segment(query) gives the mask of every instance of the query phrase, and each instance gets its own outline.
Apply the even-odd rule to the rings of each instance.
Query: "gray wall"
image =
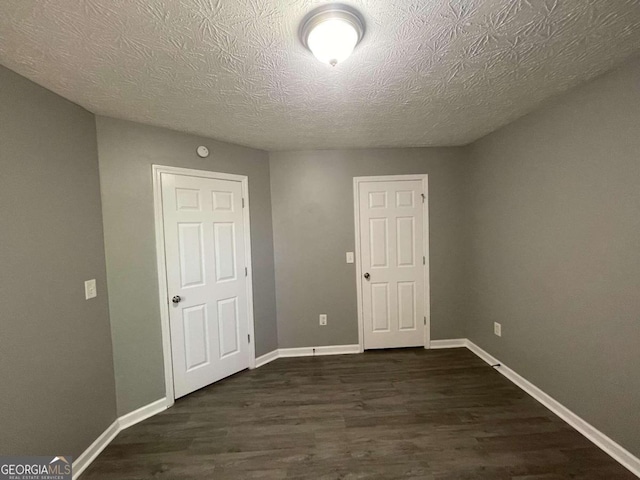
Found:
[[[279,344],[280,348],[309,346],[358,344],[357,310],[355,264],[345,264],[345,252],[355,250],[353,194],[353,176],[401,174],[429,174],[431,296],[431,334],[433,339],[464,337],[464,314],[461,289],[463,264],[459,254],[463,248],[464,223],[462,218],[464,169],[463,150],[459,149],[388,149],[281,152],[270,154]],[[328,326],[318,326],[319,313],[328,313]]]
[[[277,340],[269,170],[268,157],[265,152],[155,127],[103,117],[97,117],[99,156],[110,305],[119,416],[163,397],[165,393],[156,260],[153,198],[151,165],[158,164],[245,175],[249,177],[250,194],[256,354],[261,355],[277,348]],[[206,145],[212,154],[204,160],[196,155],[197,145]]]
[[[0,453],[41,454],[56,450],[79,455],[117,417],[165,396],[157,286],[151,169],[152,163],[248,175],[250,183],[257,355],[279,348],[358,343],[355,266],[344,262],[345,251],[354,251],[352,180],[353,176],[416,173],[429,173],[432,339],[468,337],[634,453],[640,456],[640,435],[637,428],[640,405],[640,221],[640,64],[636,61],[552,101],[539,110],[464,149],[390,149],[267,153],[154,127],[102,117],[97,118],[103,212],[100,203],[95,123],[92,114],[0,66],[0,224],[0,266],[11,274],[0,277],[0,293],[5,300],[0,326],[0,424]],[[99,297],[85,302],[82,282],[96,277]],[[205,144],[213,153],[208,160],[195,156],[195,146]],[[503,338],[492,336],[494,320],[503,324]],[[111,329],[105,276],[105,246],[110,295]],[[318,313],[329,314],[329,326],[318,327]]]
[[[0,66],[0,253],[2,313],[0,317],[0,449],[1,454],[39,455],[65,453],[78,457],[116,418],[115,393],[99,188],[95,124],[91,113]],[[98,297],[87,301],[84,297],[84,280],[97,279]]]
[[[636,61],[549,102],[546,106],[470,146],[469,206],[471,213],[469,234],[471,266],[468,277],[469,303],[469,338],[635,454],[640,455],[640,188],[640,62]],[[493,321],[502,323],[502,339],[493,335]]]

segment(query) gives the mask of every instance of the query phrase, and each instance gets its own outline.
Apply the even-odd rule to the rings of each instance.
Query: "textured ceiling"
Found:
[[[533,109],[541,100],[607,70],[640,49],[640,0],[354,0],[349,3],[359,9],[367,22],[366,36],[350,58],[335,68],[319,63],[297,40],[297,27],[306,12],[325,2],[302,0],[0,0],[0,63],[96,113],[166,127],[269,150],[350,147],[460,145],[468,143]]]

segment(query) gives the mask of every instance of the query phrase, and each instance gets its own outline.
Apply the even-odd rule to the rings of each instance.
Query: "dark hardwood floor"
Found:
[[[418,479],[634,479],[632,475],[585,438],[466,349],[439,350],[410,349],[381,351],[355,355],[279,359],[259,369],[240,373],[177,401],[174,407],[120,433],[82,476],[82,480],[101,479],[356,479],[374,478],[385,479],[413,478]]]

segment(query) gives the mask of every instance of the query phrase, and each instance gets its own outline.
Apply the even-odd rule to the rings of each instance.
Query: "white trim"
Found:
[[[278,358],[294,357],[315,356],[333,355],[354,354],[361,353],[360,345],[355,344],[353,345],[318,346],[314,347],[284,348],[278,350]]]
[[[110,443],[120,431],[118,419],[115,420],[73,463],[72,464],[72,476],[73,480],[76,480],[84,471]]]
[[[402,175],[393,175],[371,176],[365,176],[353,177],[360,182],[377,182],[400,181],[408,181],[423,180],[428,174],[404,174]]]
[[[493,365],[500,363],[505,368],[507,368],[503,364],[494,357],[489,354],[489,353],[482,349],[470,340],[465,338],[466,347],[488,364]]]
[[[360,221],[359,198],[359,184],[358,177],[354,177],[353,182],[354,211],[355,253],[356,279],[357,303],[358,340],[360,353],[364,352],[363,308],[363,297],[361,280],[363,275],[360,257]],[[367,177],[359,177],[361,180]]]
[[[431,325],[430,292],[430,237],[429,214],[429,198],[428,175],[424,174],[422,179],[424,194],[425,195],[423,204],[424,220],[423,231],[424,229],[423,249],[425,260],[424,269],[423,267],[424,277],[425,298],[424,301],[424,315],[426,320],[425,331],[424,348],[426,349],[430,348],[431,337],[430,330]]]
[[[501,364],[496,370],[565,421],[602,450],[634,474],[640,478],[640,458],[636,457],[622,446],[584,420],[565,406],[537,387],[471,341],[467,339],[467,347],[480,358],[490,365]]]
[[[246,283],[247,293],[248,332],[250,336],[250,340],[249,344],[251,353],[249,361],[249,369],[255,368],[256,357],[255,352],[255,321],[254,316],[253,293],[252,254],[251,245],[250,218],[250,206],[248,180],[248,176],[241,176],[235,175],[232,177],[241,178],[242,192],[244,203],[243,214],[244,226],[245,259],[247,271]]]
[[[77,459],[73,463],[72,472],[73,470],[72,479],[76,480],[97,457],[113,440],[119,433],[127,428],[155,415],[168,408],[168,403],[166,398],[162,398],[116,419]]]
[[[454,348],[467,347],[469,341],[465,338],[459,338],[457,339],[430,340],[430,349],[441,349]]]
[[[167,409],[168,405],[166,397],[158,400],[122,416],[118,420],[119,426],[121,431],[130,427]]]
[[[622,446],[584,420],[565,406],[537,387],[513,370],[468,339],[452,339],[431,341],[431,348],[453,348],[465,346],[489,365],[500,364],[495,369],[513,383],[561,418],[593,443],[636,476],[640,478],[640,459],[627,450]]]
[[[255,359],[255,364],[254,368],[258,368],[277,359],[279,357],[279,353],[277,349],[276,349]]]
[[[311,347],[286,348],[278,349],[256,358],[255,368],[258,368],[279,358],[287,358],[313,356],[353,354],[361,353],[360,345],[356,344],[350,345],[321,346]]]
[[[424,349],[431,348],[430,333],[431,320],[430,315],[430,274],[429,229],[429,213],[428,174],[410,174],[408,175],[366,176],[353,178],[354,215],[355,237],[355,253],[356,275],[357,303],[359,347],[359,352],[364,352],[364,322],[363,313],[362,272],[360,250],[360,222],[359,199],[359,184],[367,182],[408,181],[422,181],[425,198],[423,205],[424,220],[423,233],[424,240],[423,250],[426,261],[424,267],[424,286],[425,290],[424,313],[426,320],[424,339]]]
[[[255,368],[256,361],[255,354],[255,345],[252,267],[248,180],[247,176],[158,165],[152,165],[152,170],[154,201],[154,211],[159,297],[162,332],[166,398],[167,402],[167,408],[173,405],[175,397],[173,382],[173,373],[170,330],[169,321],[169,307],[168,290],[166,276],[166,266],[161,184],[161,174],[165,173],[169,174],[237,181],[242,184],[242,193],[245,203],[243,211],[245,254],[247,270],[247,297],[248,329],[250,337],[250,349],[249,368]]]
[[[154,216],[156,247],[158,281],[163,351],[163,361],[165,380],[165,394],[169,406],[173,405],[175,398],[173,382],[173,374],[171,352],[171,339],[169,321],[169,309],[167,293],[166,269],[164,235],[164,229],[162,207],[161,176],[162,171],[154,165],[152,166],[153,180],[154,208]]]
[[[565,421],[611,457],[640,478],[640,459],[547,394],[512,370],[487,352],[468,339],[447,339],[431,341],[430,348],[451,348],[466,347],[483,360],[490,365],[501,364],[496,370]],[[73,480],[76,480],[114,438],[119,432],[164,410],[170,406],[168,399],[163,398],[123,416],[112,423],[73,463]],[[256,359],[256,368],[279,358],[308,356],[319,355],[332,355],[360,353],[360,345],[328,346],[277,349]]]
[[[73,480],[76,480],[95,459],[109,444],[115,438],[118,433],[163,411],[173,405],[174,401],[167,398],[162,398],[158,400],[122,416],[115,420],[78,458],[73,464]],[[360,345],[338,345],[334,346],[325,346],[278,349],[256,358],[252,368],[260,367],[279,358],[288,357],[318,356],[329,355],[354,354],[360,353]]]

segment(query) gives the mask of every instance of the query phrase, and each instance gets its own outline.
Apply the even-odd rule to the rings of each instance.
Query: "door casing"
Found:
[[[250,369],[255,368],[255,344],[253,294],[250,224],[248,177],[246,176],[159,165],[152,165],[153,190],[154,198],[154,210],[158,280],[165,378],[165,386],[167,407],[173,406],[175,400],[169,317],[169,297],[168,293],[163,216],[161,177],[162,173],[236,181],[242,184],[242,194],[245,206],[243,214],[245,254],[247,269],[247,311],[248,331],[250,335]]]
[[[408,175],[372,176],[354,177],[353,182],[354,208],[355,236],[356,277],[357,295],[358,329],[360,352],[364,352],[364,322],[363,311],[362,272],[360,244],[361,240],[360,223],[359,194],[359,188],[362,183],[374,182],[405,181],[417,180],[422,181],[425,197],[423,205],[424,225],[423,245],[425,257],[424,272],[424,293],[425,297],[424,308],[424,315],[426,322],[424,340],[424,349],[430,348],[430,292],[429,265],[430,261],[429,252],[429,226],[428,203],[429,198],[428,191],[428,174],[413,174]]]

